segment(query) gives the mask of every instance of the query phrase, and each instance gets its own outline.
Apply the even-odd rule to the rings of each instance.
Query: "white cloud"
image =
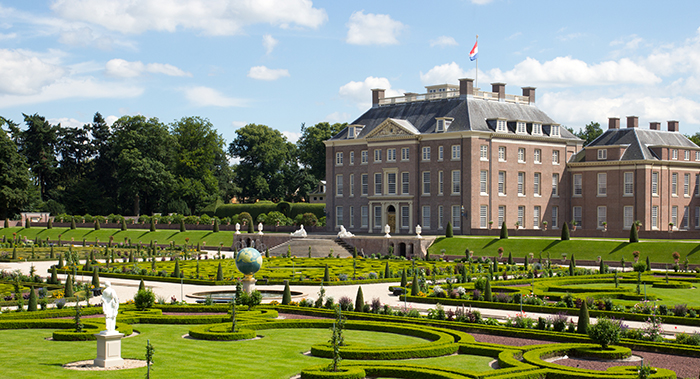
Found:
[[[397,38],[400,33],[405,27],[401,22],[394,20],[388,15],[366,13],[364,15],[364,11],[359,11],[352,14],[347,24],[348,30],[346,42],[350,44],[365,45],[370,45],[374,44],[381,45],[390,45],[399,43]]]
[[[281,131],[281,134],[285,136],[289,142],[296,143],[301,136],[301,133],[297,132]]]
[[[339,123],[350,122],[351,120],[352,115],[346,112],[333,112],[325,117],[322,121],[325,121],[331,123]]]
[[[122,59],[111,59],[105,66],[105,74],[109,76],[125,78],[137,77],[146,72],[151,73],[157,73],[172,76],[192,76],[192,74],[184,71],[176,67],[169,64],[154,63],[144,64],[139,61],[130,62]]]
[[[484,5],[492,2],[494,0],[472,0],[470,1],[474,4],[480,5]]]
[[[72,98],[85,99],[108,98],[130,98],[139,96],[145,91],[141,87],[114,82],[105,82],[96,80],[91,77],[77,78],[65,77],[59,79],[48,85],[42,87],[37,93],[26,95],[19,95],[9,94],[0,96],[0,108],[10,107],[22,105],[34,104]]]
[[[59,42],[67,45],[81,47],[88,47],[93,46],[105,51],[112,50],[114,43],[113,39],[111,37],[102,35],[96,35],[91,28],[85,26],[80,27],[65,29],[60,32]]]
[[[233,127],[237,129],[242,127],[248,124],[247,122],[243,121],[232,121],[231,124]]]
[[[73,118],[69,118],[66,117],[62,118],[51,118],[47,120],[50,124],[55,125],[59,124],[60,123],[62,127],[78,128],[82,127],[85,123],[80,121]]]
[[[265,80],[269,81],[276,80],[282,77],[286,77],[290,76],[290,75],[287,69],[270,69],[264,66],[254,66],[249,70],[248,77],[255,79],[261,80]]]
[[[274,25],[282,28],[299,27],[317,28],[329,19],[324,9],[314,8],[311,0],[270,0],[264,1],[204,0],[56,0],[51,5],[52,10],[65,19],[97,24],[107,29],[123,33],[138,34],[151,30],[173,32],[179,29],[192,29],[208,35],[232,35],[241,34],[246,26],[260,23]]]
[[[248,100],[228,97],[216,90],[208,87],[200,86],[195,87],[191,87],[184,90],[185,96],[193,105],[203,107],[207,106],[226,107],[242,107],[247,106]]]
[[[270,55],[278,43],[279,41],[274,38],[269,34],[265,34],[263,37],[263,46],[264,46],[266,50],[266,54]]]
[[[463,78],[468,77],[467,72],[462,69],[457,63],[453,62],[452,63],[435,66],[426,73],[420,73],[421,82],[426,85],[431,85],[449,83],[457,84],[459,78]]]
[[[402,96],[404,91],[391,89],[391,84],[387,78],[368,77],[362,82],[352,81],[340,87],[339,92],[340,96],[356,104],[358,108],[363,109],[369,108],[371,105],[371,89],[385,89],[385,97],[389,97]]]
[[[112,126],[115,121],[119,119],[119,117],[114,115],[109,115],[104,118],[107,125]]]
[[[522,32],[519,32],[519,31],[512,34],[508,37],[507,36],[506,40],[512,40],[522,35]]]
[[[0,49],[0,93],[15,95],[30,95],[39,93],[42,87],[53,83],[57,80],[65,75],[66,71],[64,68],[58,65],[59,61],[55,58],[47,58],[47,54],[24,50],[16,50]]]
[[[17,34],[15,33],[7,33],[9,34],[0,33],[0,40],[6,40],[13,39],[17,37]]]
[[[449,36],[441,36],[437,38],[430,41],[430,46],[433,47],[437,46],[440,47],[454,46],[458,46],[457,42],[453,37]]]
[[[558,39],[563,42],[569,41],[575,39],[583,37],[584,35],[585,34],[581,33],[576,32],[578,33],[573,33],[565,34],[557,36],[557,40]]]

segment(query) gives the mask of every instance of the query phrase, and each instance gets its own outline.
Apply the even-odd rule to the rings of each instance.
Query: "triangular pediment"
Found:
[[[380,124],[368,134],[366,138],[375,138],[398,137],[407,137],[421,134],[408,120],[388,118]]]

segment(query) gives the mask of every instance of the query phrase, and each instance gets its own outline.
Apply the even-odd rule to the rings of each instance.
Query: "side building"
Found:
[[[460,79],[460,84],[428,86],[425,94],[407,93],[402,97],[385,98],[383,89],[372,89],[372,107],[337,135],[326,141],[326,171],[327,185],[326,210],[328,226],[337,230],[342,225],[350,231],[358,233],[382,233],[385,225],[389,225],[393,233],[412,234],[419,224],[425,234],[443,234],[448,223],[452,224],[455,234],[488,234],[490,229],[498,229],[503,222],[511,229],[556,229],[572,218],[571,176],[566,174],[566,164],[582,147],[582,142],[535,106],[535,87],[522,87],[522,95],[506,95],[504,83],[492,83],[492,92],[475,90],[472,79]]]

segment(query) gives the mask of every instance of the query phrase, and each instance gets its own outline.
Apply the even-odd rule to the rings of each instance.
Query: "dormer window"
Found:
[[[444,132],[448,129],[450,125],[453,120],[453,118],[449,117],[442,117],[436,119],[436,127],[435,132],[440,133]]]
[[[439,132],[444,132],[444,121],[443,119],[439,119],[437,120],[437,124],[436,131]]]
[[[552,126],[551,124],[550,136],[560,137],[560,126],[555,124],[553,124]]]
[[[542,135],[542,124],[538,123],[533,123],[532,126],[532,135]]]
[[[598,160],[606,160],[607,158],[607,149],[599,149],[597,153],[597,156]]]
[[[522,121],[517,121],[516,124],[516,134],[527,134],[526,125],[526,123]]]
[[[496,131],[499,132],[507,132],[507,123],[505,119],[499,119],[497,120]]]
[[[348,130],[347,137],[349,139],[354,139],[355,137],[355,128],[354,126],[350,126],[349,128],[348,126]]]

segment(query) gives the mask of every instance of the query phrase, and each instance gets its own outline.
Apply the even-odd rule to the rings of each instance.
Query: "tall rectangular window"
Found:
[[[343,152],[337,152],[336,155],[336,166],[340,166],[343,165]]]
[[[444,148],[443,146],[439,146],[438,149],[438,160],[441,161],[444,159]]]
[[[397,185],[397,174],[395,173],[387,173],[387,186],[388,194],[392,195],[396,195]]]
[[[438,228],[441,229],[443,228],[444,213],[444,209],[443,205],[439,205],[441,206],[438,206]]]
[[[396,149],[394,148],[389,148],[391,149],[387,149],[387,161],[390,162],[395,162],[396,160]]]
[[[368,206],[361,206],[361,227],[363,228],[367,228],[369,224],[368,222],[369,222]]]
[[[506,172],[504,171],[499,171],[498,174],[498,182],[497,186],[499,196],[500,195],[505,195],[506,193],[506,188],[505,184],[506,178]]]
[[[634,193],[634,173],[632,172],[625,172],[624,175],[624,195],[627,196],[632,196]]]
[[[452,211],[452,219],[453,229],[457,229],[461,228],[461,206],[457,205],[454,205],[451,207]]]
[[[552,163],[555,164],[559,164],[560,160],[560,154],[559,150],[553,150],[552,155]]]
[[[623,209],[623,229],[629,229],[632,227],[634,220],[634,210],[633,206],[624,206]]]
[[[541,163],[541,156],[542,152],[541,149],[534,149],[534,162],[537,164]]]
[[[430,229],[431,219],[431,217],[430,206],[423,206],[422,209],[422,228],[428,230]]]
[[[480,145],[480,160],[487,161],[488,159],[488,146],[486,145]],[[456,146],[453,146],[453,150],[454,148]],[[453,158],[454,160],[454,157]]]
[[[351,206],[349,208],[349,225],[352,229],[354,226],[354,208],[355,207]]]
[[[401,151],[401,160],[404,161],[408,161],[409,159],[409,148],[402,148]]]
[[[366,196],[368,195],[368,174],[361,174],[361,195]]]
[[[361,153],[361,164],[367,164],[368,162],[368,151],[366,150],[362,150]]]
[[[554,197],[558,197],[559,193],[558,194],[559,175],[558,173],[554,173],[552,176],[552,196]]]
[[[689,228],[689,208],[688,206],[684,206],[684,209],[682,221],[681,226],[682,224],[682,228],[687,229]]]
[[[377,228],[381,230],[383,229],[382,220],[381,206],[375,206],[374,209],[374,228]]]
[[[607,174],[605,173],[598,173],[597,177],[598,179],[597,188],[597,192],[598,196],[606,196],[607,194]]]
[[[336,196],[342,196],[343,194],[343,176],[342,174],[340,175],[336,175]]]
[[[541,173],[536,173],[534,174],[533,183],[533,192],[534,196],[541,196],[540,186],[541,180]]]
[[[443,171],[439,171],[438,174],[438,194],[441,195],[444,193],[444,173]]]
[[[684,150],[684,160],[690,160],[690,151],[688,150]]]
[[[401,206],[401,227],[404,228],[409,228],[410,222],[409,206]]]
[[[695,196],[699,196],[700,194],[700,174],[696,174],[695,177],[695,181],[694,194]]]
[[[558,213],[559,208],[558,206],[554,206],[553,208],[552,206],[551,223],[551,227],[554,228],[558,228],[558,219],[559,211]]]
[[[374,162],[381,162],[382,160],[382,150],[380,149],[375,149],[374,152]]]
[[[481,205],[480,208],[480,228],[484,229],[487,228],[488,222],[488,205]]]
[[[337,206],[336,209],[336,226],[337,228],[343,225],[343,207],[341,206]]]
[[[453,171],[452,172],[452,194],[460,194],[461,192],[461,174],[460,170],[455,170]]]
[[[577,196],[581,196],[582,194],[582,174],[574,174],[573,177],[573,183],[574,195]]]
[[[500,227],[501,227],[506,220],[505,218],[506,212],[506,206],[502,205],[501,205],[499,206],[498,207],[498,213],[497,226]]]
[[[652,195],[657,195],[659,194],[658,190],[659,174],[657,171],[653,171],[651,175],[651,189]]]
[[[430,147],[423,147],[422,150],[422,160],[425,161],[430,161]]]
[[[506,161],[506,147],[502,146],[501,145],[498,149],[498,157],[499,161],[504,162]]]
[[[678,159],[678,149],[672,149],[671,152],[671,159],[676,160]]]
[[[349,153],[350,161],[350,165],[354,165],[354,151],[352,151]]]
[[[602,229],[607,219],[607,207],[605,206],[598,206],[597,209],[597,228]]]
[[[518,172],[517,183],[517,187],[518,195],[523,196],[525,195],[525,172]]]
[[[696,206],[695,208],[695,212],[694,216],[695,220],[694,224],[696,229],[699,228],[700,228],[700,207]]]
[[[430,193],[430,180],[431,180],[429,171],[425,171],[422,176],[423,178],[423,192],[421,192],[425,195],[429,195]]]
[[[573,221],[577,223],[576,224],[582,227],[582,207],[580,206],[574,206],[573,209]]]
[[[658,219],[658,213],[659,207],[657,206],[652,206],[651,213],[651,225],[652,229],[658,229],[658,224],[659,226]]]
[[[382,193],[382,174],[380,173],[375,173],[374,177],[375,191],[375,195],[381,195]]]
[[[597,152],[597,159],[600,160],[607,160],[607,149],[599,149]]]
[[[488,170],[481,170],[480,173],[480,193],[483,194],[488,194]]]
[[[525,148],[518,148],[518,162],[520,163],[524,163],[525,161]]]
[[[671,222],[677,229],[678,225],[678,206],[673,206],[671,212]]]
[[[518,206],[517,222],[518,222],[520,228],[525,228],[525,206]]]
[[[678,175],[677,173],[672,173],[671,178],[671,194],[675,196],[677,195]]]
[[[410,183],[409,182],[409,172],[403,172],[402,175],[402,194],[407,195],[405,194],[409,194]]]
[[[349,176],[349,180],[350,196],[354,196],[354,174],[350,174]]]
[[[461,159],[461,146],[459,145],[452,145],[452,160],[457,160]]]
[[[689,173],[685,173],[684,176],[684,195],[686,196],[690,196],[690,175]]]
[[[539,229],[540,224],[541,210],[541,206],[535,206],[533,212],[533,228]]]

